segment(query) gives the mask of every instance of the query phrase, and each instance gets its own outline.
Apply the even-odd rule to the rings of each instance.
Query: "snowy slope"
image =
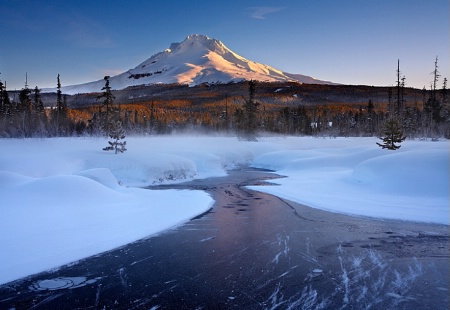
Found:
[[[249,60],[235,53],[218,40],[202,35],[190,35],[182,43],[172,43],[168,49],[154,55],[136,67],[118,75],[111,77],[110,82],[113,89],[119,90],[130,86],[146,84],[156,84],[160,83],[167,84],[176,83],[194,85],[205,83],[227,83],[233,81],[249,80],[268,81],[298,81],[304,83],[331,84],[331,82],[321,81],[304,75],[285,73],[270,66]],[[104,85],[104,79],[84,84],[62,87],[63,93],[70,94],[93,92],[99,92]],[[46,89],[47,93],[55,89]]]

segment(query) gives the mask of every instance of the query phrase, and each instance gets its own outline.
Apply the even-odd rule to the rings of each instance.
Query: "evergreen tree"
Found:
[[[155,122],[154,109],[154,102],[152,99],[150,112],[149,125],[149,133],[152,134],[153,134],[154,122]]]
[[[27,112],[31,113],[32,107],[32,102],[30,98],[31,90],[26,86],[20,91],[19,96],[19,103],[17,107],[17,110],[21,112]]]
[[[391,87],[389,88],[388,89],[388,112],[391,117],[393,117],[394,113],[394,109],[392,101],[392,91]]]
[[[406,100],[405,99],[405,94],[406,78],[404,75],[401,80],[400,97],[400,105],[401,107],[399,111],[399,117],[402,118],[403,116],[404,111],[405,107]]]
[[[59,136],[62,131],[61,129],[63,122],[66,118],[66,114],[67,110],[64,108],[63,104],[60,77],[58,73],[57,80],[57,95],[56,110],[54,113],[54,118],[56,121],[56,135],[58,135]]]
[[[383,130],[383,137],[379,138],[384,142],[376,144],[384,149],[395,150],[399,149],[401,146],[395,144],[403,142],[407,138],[403,134],[400,123],[397,119],[391,117],[384,123]]]
[[[9,95],[6,89],[6,81],[2,92],[3,108],[3,109],[2,113],[5,115],[12,115],[12,105],[10,100]]]
[[[28,87],[27,80],[27,74],[26,76],[25,85],[19,93],[19,101],[16,107],[17,117],[14,121],[17,129],[16,134],[19,136],[26,137],[30,136],[31,132],[31,122],[32,104],[32,100],[30,99],[31,91]]]
[[[396,115],[396,116],[401,122],[403,115],[405,103],[404,95],[405,91],[405,84],[406,78],[405,76],[401,77],[401,73],[399,63],[399,59],[398,62],[398,66],[396,72],[397,79],[396,84],[395,105],[390,112],[390,116]]]
[[[31,91],[28,87],[27,80],[27,75],[26,73],[25,86],[21,90],[19,93],[19,101],[17,105],[16,106],[16,110],[20,112],[27,112],[31,110],[32,104],[30,97]]]
[[[108,151],[112,150],[115,151],[115,154],[120,153],[118,152],[122,153],[126,151],[126,141],[122,139],[126,138],[125,137],[125,133],[123,128],[122,127],[122,123],[119,121],[112,121],[111,120],[109,129],[110,129],[109,137],[111,138],[111,141],[108,141],[109,145],[102,150]]]
[[[102,129],[103,125],[102,123],[101,112],[95,112],[90,120],[88,120],[88,129],[91,135],[95,135],[98,136],[104,134]]]
[[[104,121],[103,119],[104,129],[105,133],[109,136],[111,128],[110,127],[112,123],[110,112],[111,112],[113,101],[115,98],[112,93],[109,80],[110,76],[105,76],[104,78],[105,82],[105,86],[102,89],[103,93],[99,96],[96,98],[99,99],[104,98],[102,104],[105,108],[106,111]]]
[[[34,90],[34,109],[39,112],[43,112],[44,110],[44,106],[41,97],[41,90],[40,90],[37,85]]]
[[[244,110],[241,108],[236,108],[236,110],[234,112],[235,127],[236,133],[239,138],[243,135],[244,129],[244,121],[245,117],[244,114]]]
[[[259,103],[255,102],[256,86],[256,81],[252,80],[249,83],[249,99],[244,99],[245,103],[244,104],[243,109],[239,108],[235,110],[235,118],[237,122],[237,133],[239,137],[249,141],[255,141],[257,140],[256,136],[258,128],[258,120],[257,115]]]
[[[448,92],[447,83],[447,78],[444,78],[443,82],[443,86],[441,91],[442,93],[442,102],[444,106],[446,106],[448,102],[448,100],[447,95],[448,97],[447,90]]]
[[[448,120],[450,109],[448,100],[448,96],[447,91],[448,91],[447,86],[447,78],[444,78],[443,83],[443,85],[441,91],[441,95],[442,107],[445,111],[445,113],[444,114],[446,119]]]
[[[419,112],[417,108],[406,107],[404,111],[402,126],[405,134],[409,137],[415,137],[417,133],[419,124],[418,125],[419,116]]]
[[[368,115],[367,118],[367,124],[370,137],[371,136],[373,136],[374,126],[374,105],[371,99],[369,99],[367,110]]]
[[[398,61],[398,67],[396,72],[397,74],[397,80],[396,91],[397,89],[396,96],[396,113],[399,117],[402,113],[402,97],[401,92],[402,87],[401,78],[401,74],[399,64],[399,59]]]
[[[60,74],[58,74],[57,79],[57,100],[56,107],[58,112],[62,111],[63,110],[62,103],[62,95],[60,79]]]
[[[447,78],[444,78],[443,82],[443,86],[441,90],[441,98],[442,104],[441,117],[443,121],[443,126],[444,126],[443,130],[444,136],[448,139],[450,139],[450,106],[448,101],[448,97],[447,90],[448,92],[447,85]]]
[[[4,86],[3,82],[0,79],[0,115],[3,115],[4,113],[4,104],[3,95],[5,87]]]

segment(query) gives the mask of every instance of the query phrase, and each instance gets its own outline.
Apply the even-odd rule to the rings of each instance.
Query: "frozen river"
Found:
[[[215,309],[449,309],[449,235],[448,226],[353,217],[321,211],[283,200],[277,197],[246,189],[245,185],[264,185],[264,180],[276,177],[272,173],[250,169],[229,171],[228,177],[204,179],[165,188],[200,189],[209,192],[216,202],[211,211],[172,230],[66,266],[0,286],[0,309],[7,309]]]

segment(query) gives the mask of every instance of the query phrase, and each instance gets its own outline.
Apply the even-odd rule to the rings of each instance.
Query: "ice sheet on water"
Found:
[[[41,280],[34,283],[30,286],[30,290],[38,291],[42,290],[47,291],[51,291],[65,289],[72,289],[77,288],[91,284],[97,281],[102,278],[96,278],[88,280],[86,277],[80,276],[82,277],[62,277],[51,279]]]

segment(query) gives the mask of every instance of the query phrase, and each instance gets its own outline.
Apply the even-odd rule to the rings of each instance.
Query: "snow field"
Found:
[[[346,139],[323,140],[323,147],[314,142],[315,146],[305,150],[303,146],[296,150],[285,150],[266,153],[254,159],[253,166],[275,170],[280,174],[289,177],[272,182],[282,186],[266,187],[251,187],[252,189],[262,191],[312,207],[334,212],[380,218],[405,220],[443,224],[449,225],[449,143],[445,141],[436,142],[418,141],[405,141],[403,147],[396,151],[383,150],[375,145],[376,139],[370,138],[350,138]],[[303,138],[304,143],[309,138]],[[349,145],[353,142],[354,146]]]
[[[405,141],[400,150],[394,152],[380,149],[375,143],[376,138],[349,138],[327,139],[306,137],[262,138],[258,143],[239,141],[233,137],[160,136],[127,138],[128,151],[118,155],[100,150],[107,144],[106,139],[96,138],[14,139],[0,140],[0,219],[0,284],[109,250],[180,224],[210,208],[213,202],[210,196],[201,191],[173,190],[155,191],[136,187],[226,175],[227,170],[242,164],[250,164],[256,167],[272,169],[289,177],[273,181],[281,186],[251,187],[254,189],[267,192],[314,207],[336,212],[385,218],[449,224],[449,142]]]

